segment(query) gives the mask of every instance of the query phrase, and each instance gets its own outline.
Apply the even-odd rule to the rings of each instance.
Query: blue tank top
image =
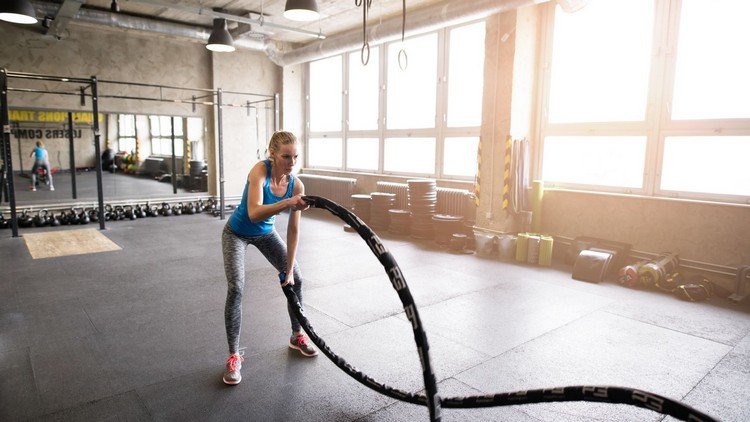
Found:
[[[249,184],[249,180],[245,185],[241,202],[229,219],[227,223],[235,234],[247,237],[263,235],[270,233],[273,229],[276,216],[274,215],[262,221],[253,222],[249,219],[247,211],[247,201]],[[271,178],[271,164],[270,160],[263,160],[266,167],[266,175],[263,187],[263,204],[267,205],[276,203],[293,195],[294,183],[294,176],[290,174],[290,179],[287,191],[283,196],[276,196],[271,190],[270,182]]]
[[[38,160],[42,160],[46,158],[46,152],[44,148],[38,146],[34,148],[35,159]]]

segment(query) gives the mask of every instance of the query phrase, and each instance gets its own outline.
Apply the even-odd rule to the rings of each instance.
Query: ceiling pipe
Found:
[[[101,10],[85,8],[81,8],[75,15],[73,23],[86,24],[97,26],[105,26],[120,29],[150,32],[170,36],[188,38],[198,41],[205,42],[210,38],[211,29],[207,28],[133,16],[122,13],[113,13]],[[263,40],[250,38],[240,38],[235,40],[235,47],[257,51],[264,51],[274,45]],[[41,15],[56,16],[60,5],[41,1],[32,1],[33,6]]]
[[[527,6],[548,2],[550,0],[478,0],[466,1],[446,0],[426,7],[411,11],[407,9],[406,28],[406,36],[433,31],[442,28],[488,17],[494,14]],[[324,40],[315,41],[298,48],[285,52],[277,50],[271,45],[267,45],[266,52],[271,60],[276,64],[282,67],[311,61],[359,49],[362,45],[362,28],[357,28],[335,35],[330,36]],[[368,25],[367,38],[371,45],[381,44],[401,38],[402,20],[400,15],[383,21],[378,24]]]

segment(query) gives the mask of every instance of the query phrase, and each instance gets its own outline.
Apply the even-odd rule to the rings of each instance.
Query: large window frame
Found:
[[[535,174],[544,180],[544,139],[549,136],[646,136],[646,154],[641,188],[618,187],[589,184],[556,182],[545,180],[545,187],[585,191],[607,192],[645,196],[730,203],[750,204],[750,196],[668,190],[660,188],[665,148],[665,139],[674,136],[750,136],[750,118],[714,119],[672,119],[671,110],[675,84],[680,18],[683,0],[654,0],[654,19],[650,74],[648,90],[648,102],[644,119],[640,121],[559,123],[548,122],[549,113],[552,67],[552,54],[556,4],[552,2],[543,6],[543,25],[537,115],[538,151],[535,155]]]
[[[343,53],[341,62],[342,82],[341,91],[342,123],[340,131],[310,131],[310,80],[309,75],[306,82],[305,122],[307,139],[342,139],[341,163],[337,166],[310,165],[306,158],[310,156],[309,142],[305,143],[305,166],[309,168],[344,171],[354,173],[381,174],[469,181],[474,179],[473,168],[470,176],[444,174],[444,144],[446,138],[480,138],[481,124],[470,127],[449,127],[447,123],[449,74],[450,46],[450,31],[470,25],[486,25],[485,20],[478,20],[427,33],[416,34],[406,39],[408,40],[431,34],[437,34],[436,92],[435,123],[432,128],[415,128],[393,129],[387,127],[388,54],[389,46],[399,47],[400,40],[377,45],[378,81],[379,82],[377,128],[365,130],[354,130],[349,128],[349,78],[350,56],[360,57],[360,50]],[[385,171],[385,156],[386,140],[393,138],[435,138],[434,169],[431,173],[421,172]],[[378,139],[377,169],[366,169],[347,166],[349,141],[354,141],[358,139]],[[475,146],[470,153],[476,155]],[[375,45],[370,49],[375,50]]]

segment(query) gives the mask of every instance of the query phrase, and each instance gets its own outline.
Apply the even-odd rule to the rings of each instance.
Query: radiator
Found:
[[[475,206],[470,193],[468,190],[441,187],[437,187],[437,213],[462,216],[468,221],[475,221]],[[378,192],[392,193],[396,194],[396,206],[400,209],[408,209],[408,185],[404,183],[378,181],[376,185]]]
[[[324,197],[333,201],[351,210],[354,206],[351,197],[355,192],[357,179],[340,177],[329,176],[308,174],[298,174],[299,179],[305,184],[305,194]]]
[[[396,194],[396,209],[408,210],[408,185],[403,183],[387,182],[383,181],[379,181],[375,184],[378,192],[391,193]]]

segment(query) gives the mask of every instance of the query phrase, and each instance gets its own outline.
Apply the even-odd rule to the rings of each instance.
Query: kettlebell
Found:
[[[117,217],[118,220],[123,220],[126,218],[125,213],[123,206],[118,205],[114,207],[114,213]]]
[[[93,208],[91,208],[88,212],[89,218],[91,222],[95,222],[94,223],[99,221],[99,213],[97,209]]]
[[[162,205],[161,212],[163,216],[171,216],[172,214],[172,210],[170,205],[166,203],[162,203]]]
[[[32,220],[33,226],[38,227],[42,227],[46,225],[43,216],[42,212],[44,211],[46,214],[46,210],[42,210],[38,211],[37,215],[32,218]]]
[[[50,225],[54,227],[60,226],[62,224],[60,220],[57,215],[53,214],[50,220]]]
[[[89,224],[91,220],[90,219],[89,215],[85,212],[84,208],[81,208],[81,210],[79,214],[78,215],[79,220],[79,224]]]
[[[128,205],[127,207],[126,205],[125,213],[126,217],[131,220],[135,220],[138,218],[137,214],[136,214],[133,206],[132,205]]]
[[[25,228],[31,227],[33,225],[33,221],[31,216],[29,215],[27,210],[23,210],[21,215],[19,218],[19,226]]]
[[[196,213],[201,213],[205,210],[205,206],[202,199],[198,201],[196,205]]]
[[[75,208],[71,208],[71,209],[69,213],[69,220],[70,224],[75,225],[80,224],[80,219],[77,213],[76,212]]]
[[[1,212],[0,215],[0,229],[3,229],[8,228],[9,224],[9,220],[6,220],[2,214]]]
[[[173,215],[178,216],[182,214],[183,210],[183,204],[184,203],[180,202],[173,208]]]
[[[191,202],[190,204],[189,202],[185,209],[186,214],[191,215],[195,214],[195,207],[194,203]]]
[[[110,221],[112,218],[112,206],[109,204],[105,204],[104,207],[104,211],[103,216],[105,221]]]

